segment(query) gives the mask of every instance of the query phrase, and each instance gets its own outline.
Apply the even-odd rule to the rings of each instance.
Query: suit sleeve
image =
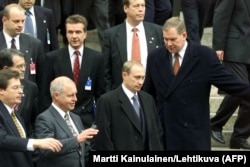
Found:
[[[213,20],[213,49],[218,50],[224,50],[226,45],[227,37],[229,30],[231,22],[231,19],[232,17],[235,4],[235,1],[238,1],[236,0],[217,0]]]

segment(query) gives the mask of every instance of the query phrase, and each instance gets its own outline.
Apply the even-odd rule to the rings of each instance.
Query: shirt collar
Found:
[[[52,105],[62,117],[63,119],[65,115],[65,114],[69,113],[69,111],[65,112],[62,110],[57,106],[53,103],[52,104]]]
[[[69,53],[71,57],[74,56],[74,52],[77,51],[69,45],[68,46]],[[83,54],[83,52],[84,48],[83,45],[77,50],[80,52],[80,56],[84,55]]]
[[[137,28],[138,32],[140,32],[144,29],[143,22],[140,22],[136,27]],[[132,27],[127,21],[127,19],[125,23],[126,23],[126,29],[130,32],[132,32],[132,29],[135,28],[135,27]]]
[[[30,15],[35,16],[34,13],[34,7],[33,6],[29,9],[27,10],[32,14]]]
[[[11,42],[11,41],[14,37],[15,41],[19,41],[19,38],[20,34],[16,35],[18,36],[12,37],[4,31],[3,32],[4,36],[6,40],[6,42]]]
[[[134,95],[137,95],[137,91],[135,94],[128,89],[126,87],[122,82],[122,88],[125,93],[130,100],[131,100]]]
[[[178,53],[181,59],[182,58],[183,60],[187,47],[188,44],[186,40],[184,44],[184,45],[180,51]],[[172,56],[174,58],[175,53],[173,53]]]

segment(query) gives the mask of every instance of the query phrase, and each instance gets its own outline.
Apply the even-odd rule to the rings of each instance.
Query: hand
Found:
[[[33,143],[33,147],[36,148],[44,149],[46,150],[50,150],[54,152],[58,152],[60,151],[62,146],[63,146],[60,141],[57,140],[53,138],[47,138],[43,139],[34,139]]]
[[[223,61],[224,57],[224,51],[222,50],[217,50],[216,52],[217,56],[220,61]]]
[[[91,139],[96,135],[98,134],[99,130],[91,128],[84,130],[77,136],[78,143],[80,143],[84,142],[89,139]]]

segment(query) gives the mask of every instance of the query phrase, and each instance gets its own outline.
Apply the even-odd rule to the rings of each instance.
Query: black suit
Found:
[[[39,112],[38,111],[39,108],[38,103],[38,88],[36,84],[28,80],[24,80],[26,79],[22,80],[21,79],[21,83],[24,87],[23,92],[24,93],[22,99],[21,103],[18,106],[18,111],[16,112],[20,113],[20,114],[24,121],[26,129],[26,133],[27,137],[33,137],[33,133],[35,120]]]
[[[56,27],[55,21],[53,15],[53,11],[50,9],[44,7],[34,6],[34,10],[36,23],[37,31],[37,38],[40,39],[42,44],[44,48],[44,51],[45,53],[50,51],[55,50],[59,48],[57,36]]]
[[[245,83],[250,83],[250,58],[249,53],[250,43],[248,42],[250,39],[250,0],[233,0],[229,1],[221,0],[217,0],[214,16],[213,26],[213,48],[216,50],[224,50],[224,56],[223,63],[228,70],[234,74]],[[250,102],[239,98],[226,95],[223,100],[217,112],[215,117],[211,119],[211,125],[213,130],[220,131],[225,124],[238,107],[240,106],[237,119],[234,126],[234,130],[231,139],[232,144],[236,143],[241,143],[245,141],[250,135],[250,126],[249,122],[250,114]]]
[[[145,125],[144,132],[141,128],[132,105],[128,97],[124,92],[121,86],[120,87],[101,96],[97,102],[97,108],[96,123],[99,130],[98,134],[95,138],[95,146],[96,150],[110,151],[119,150],[128,150],[132,151],[147,150],[162,150],[163,148],[161,137],[162,137],[162,129],[157,112],[156,111],[155,104],[153,98],[148,94],[142,91],[138,92],[138,96],[140,100],[140,104],[142,109],[141,119],[143,119]]]
[[[20,138],[20,136],[14,123],[8,111],[2,102],[0,100],[0,139],[1,137],[0,144],[0,166],[5,167],[13,167],[20,166],[31,167],[33,166],[32,161],[32,157],[31,153],[27,151],[27,147],[28,139],[26,138]],[[16,115],[19,121],[22,125],[24,128],[24,123],[22,119],[18,113],[16,111]]]
[[[86,128],[90,127],[94,120],[94,115],[93,104],[94,100],[97,100],[104,91],[103,76],[103,59],[100,53],[88,48],[84,47],[84,51],[82,59],[81,68],[77,89],[77,100],[75,108],[73,112],[77,114],[81,117],[83,124]],[[51,100],[50,91],[49,93],[50,82],[54,79],[59,76],[67,76],[73,80],[73,76],[70,58],[68,47],[66,47],[46,54],[45,59],[43,65],[43,71],[40,83],[41,87],[40,92],[41,98],[40,103],[41,107],[41,111],[49,107]],[[92,86],[91,90],[86,90],[85,85],[89,77],[92,81]]]
[[[50,9],[42,7],[36,6],[34,6],[34,15],[36,23],[37,35],[37,40],[38,38],[41,42],[45,53],[59,48],[57,36],[55,21],[53,17],[53,11]],[[3,28],[3,24],[4,23],[0,22],[0,29],[2,32]],[[0,14],[1,18],[2,16],[2,11]]]
[[[40,70],[42,59],[43,61],[44,56],[43,47],[40,40],[23,33],[21,33],[19,39],[20,46],[20,50],[25,56],[25,61],[27,65],[25,73],[25,79],[27,79],[36,83],[37,83],[41,70]],[[4,36],[3,32],[0,32],[0,41],[1,45],[0,46],[0,50],[7,48],[6,40]],[[30,66],[31,60],[32,58],[32,62],[35,63],[36,67],[36,74],[30,74]]]
[[[80,144],[81,154],[79,154],[79,144],[77,141],[76,137],[74,137],[66,122],[54,107],[50,106],[46,111],[37,116],[35,123],[35,136],[38,138],[43,138],[52,137],[59,140],[63,145],[62,150],[58,153],[54,153],[50,151],[43,151],[38,162],[37,167],[60,167],[64,166],[83,167],[84,165],[84,149],[85,151],[84,143]],[[73,113],[69,113],[71,118],[75,125],[79,134],[84,129],[80,117]]]
[[[105,83],[106,91],[112,90],[118,87],[122,82],[121,71],[123,64],[123,63],[127,61],[127,38],[126,33],[127,35],[126,24],[124,23],[121,24],[116,26],[109,29],[105,31],[103,44],[102,48],[102,52],[104,57],[105,67]],[[163,45],[162,29],[158,25],[146,22],[143,22],[144,26],[147,43],[147,47],[148,53],[158,47]]]

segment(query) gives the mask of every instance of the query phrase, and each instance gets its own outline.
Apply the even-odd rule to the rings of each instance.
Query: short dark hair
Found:
[[[5,90],[8,86],[10,78],[11,79],[16,78],[14,79],[19,79],[19,72],[7,69],[2,69],[4,70],[0,70],[0,79],[1,77],[0,82],[0,89],[4,89]]]
[[[130,0],[123,0],[123,6],[129,6],[130,4]],[[146,0],[144,0],[145,2],[146,4]]]
[[[88,31],[87,30],[88,23],[86,18],[84,16],[77,14],[73,15],[72,15],[67,18],[65,22],[65,27],[67,23],[68,24],[73,24],[82,23],[84,26],[84,32]]]
[[[12,67],[14,64],[12,58],[13,60],[13,56],[18,55],[16,56],[24,57],[24,54],[21,52],[15,49],[11,49],[5,48],[6,49],[2,49],[0,52],[0,70],[4,68],[4,66]]]

